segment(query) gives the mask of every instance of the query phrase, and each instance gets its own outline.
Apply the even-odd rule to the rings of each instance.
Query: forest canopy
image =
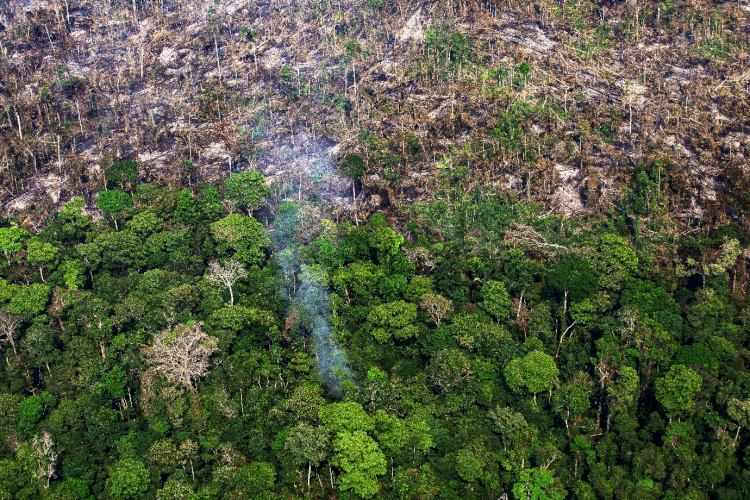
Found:
[[[232,202],[222,206],[223,193],[207,186],[197,192],[140,184],[130,194],[111,189],[95,202],[106,216],[95,220],[79,198],[68,202],[39,233],[17,218],[3,220],[0,229],[0,343],[5,361],[0,376],[0,491],[4,498],[124,499],[315,498],[496,498],[505,493],[516,499],[613,498],[747,498],[750,379],[748,375],[747,232],[735,226],[689,235],[637,232],[638,220],[574,219],[542,212],[533,203],[490,192],[451,193],[451,205],[414,205],[406,232],[397,232],[382,213],[361,224],[312,219],[314,203],[286,200],[271,219],[255,220],[264,201],[257,174],[225,185]],[[235,186],[250,182],[254,198],[238,202]],[[319,329],[329,329],[325,342],[338,348],[334,367],[331,348],[321,349]]]

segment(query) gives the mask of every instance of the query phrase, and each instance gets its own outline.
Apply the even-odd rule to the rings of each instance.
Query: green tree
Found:
[[[375,441],[368,434],[361,430],[356,430],[352,432],[346,431],[338,433],[333,442],[334,455],[331,464],[341,468],[344,472],[338,476],[339,489],[346,491],[351,490],[361,498],[372,498],[377,494],[380,488],[376,477],[386,473],[386,458]]]
[[[493,316],[498,321],[503,321],[509,317],[511,301],[510,296],[506,289],[504,284],[500,281],[488,280],[483,286],[481,291],[483,300],[480,304],[480,307],[489,314]]]
[[[379,409],[375,416],[376,429],[375,438],[392,462],[397,458],[401,463],[408,462],[416,462],[417,454],[423,456],[434,446],[429,427],[422,417],[416,414],[410,415],[406,418],[400,418]]]
[[[48,392],[43,392],[41,394],[30,396],[20,403],[18,409],[19,413],[18,430],[24,435],[28,437],[34,434],[37,425],[46,414],[57,404],[57,400],[53,395]]]
[[[164,484],[164,485],[156,494],[156,500],[197,500],[197,497],[192,489],[186,480],[174,477],[170,477]]]
[[[152,211],[147,211],[134,215],[133,217],[127,224],[127,228],[135,233],[142,238],[146,238],[152,234],[162,230],[164,221]]]
[[[0,461],[0,499],[19,500],[33,498],[38,498],[40,491],[40,485],[38,481],[35,481],[27,467],[25,467],[22,460],[4,459]]]
[[[473,444],[459,450],[456,459],[456,470],[462,479],[470,483],[474,482],[481,477],[484,470],[490,462],[490,457],[484,447],[478,444]]]
[[[80,260],[74,259],[65,261],[62,267],[63,269],[63,279],[68,290],[75,291],[82,287],[85,279],[84,272],[85,269],[83,264]]]
[[[285,449],[290,452],[296,465],[307,465],[307,486],[310,487],[311,467],[317,467],[330,456],[331,446],[330,431],[324,428],[318,427],[314,427],[305,423],[301,423],[290,430],[284,444]]]
[[[119,231],[118,222],[118,214],[125,209],[133,205],[133,201],[131,196],[123,191],[117,190],[109,190],[100,193],[95,202],[97,206],[106,215],[112,217],[115,224],[115,228]]]
[[[554,360],[551,356],[539,351],[532,351],[522,358],[515,358],[508,364],[504,371],[506,380],[510,388],[515,392],[520,392],[525,388],[533,394],[534,404],[536,404],[536,396],[538,392],[548,390],[552,388],[559,372]]]
[[[52,263],[56,260],[58,253],[58,249],[50,243],[41,242],[38,238],[32,238],[27,243],[27,259],[29,263],[39,269],[40,277],[42,282],[45,283],[44,273],[43,271],[45,266]]]
[[[234,498],[241,499],[248,498],[260,500],[271,499],[271,490],[274,485],[276,474],[274,467],[270,464],[266,462],[256,461],[242,466],[234,470],[229,477],[229,486],[234,490],[229,498]]]
[[[750,423],[750,399],[740,400],[736,398],[731,398],[727,404],[727,413],[730,418],[737,423],[737,428],[734,440],[735,445],[736,444],[739,436],[740,431],[743,426],[747,427]]]
[[[148,452],[145,457],[146,461],[152,465],[160,474],[169,474],[173,473],[175,469],[181,461],[182,455],[172,439],[162,439],[155,442],[149,447]]]
[[[398,494],[399,500],[429,500],[438,496],[438,480],[428,462],[424,466],[409,468],[399,468],[394,475],[393,484],[394,492]]]
[[[234,250],[236,259],[247,265],[260,264],[265,257],[262,250],[270,246],[270,238],[262,226],[254,218],[235,214],[231,214],[210,225],[212,235],[219,245],[219,253],[226,253],[228,249]]]
[[[495,426],[495,430],[500,434],[504,448],[507,450],[508,446],[512,446],[522,435],[529,425],[526,421],[522,414],[506,406],[494,408],[488,413]]]
[[[621,289],[623,284],[633,276],[638,266],[638,258],[635,252],[625,240],[618,236],[611,234],[603,234],[593,248],[585,248],[581,250],[580,255],[583,259],[588,260],[599,274],[599,285],[609,291],[615,291]]]
[[[137,161],[126,160],[121,162],[117,162],[110,165],[107,170],[107,174],[108,188],[113,189],[122,188],[132,192],[133,188],[133,182],[137,181],[138,175],[137,169],[138,165]]]
[[[610,412],[607,418],[607,428],[609,430],[610,420],[613,415],[626,411],[634,406],[638,398],[639,382],[639,378],[635,369],[627,366],[621,366],[617,372],[617,377],[614,382],[608,384],[606,390]]]
[[[109,477],[106,482],[107,487],[110,495],[113,500],[124,500],[140,498],[147,491],[150,481],[149,473],[142,461],[136,458],[124,458],[116,463],[110,471]]]
[[[399,340],[405,340],[416,336],[418,332],[418,328],[414,323],[417,316],[417,305],[401,300],[371,307],[368,317],[368,321],[373,324],[372,334],[379,343],[384,343],[392,336]]]
[[[525,469],[520,472],[519,481],[514,483],[512,491],[515,500],[563,500],[567,495],[567,491],[562,486],[554,477],[551,471],[546,469]]]
[[[173,220],[177,223],[190,226],[198,224],[201,214],[198,203],[190,189],[183,189],[178,194],[173,215]]]
[[[569,258],[565,258],[556,265],[547,275],[547,284],[552,290],[559,300],[562,300],[564,310],[567,310],[569,301],[578,302],[588,297],[594,292],[599,281],[599,276],[588,261]]]
[[[386,462],[385,457],[377,444],[367,433],[375,429],[375,423],[371,416],[366,414],[360,404],[352,402],[328,404],[319,409],[319,417],[324,426],[335,434],[332,442],[334,453],[331,463],[345,472],[338,477],[340,489],[353,491],[357,495],[363,498],[371,498],[379,491],[379,485],[376,476],[386,473]]]
[[[55,218],[50,226],[52,232],[58,241],[66,242],[70,240],[77,242],[82,241],[86,231],[89,227],[91,222],[91,217],[84,215],[83,210],[86,205],[85,201],[79,196],[64,204],[63,208],[57,213]]]
[[[26,230],[21,227],[16,225],[5,228],[0,228],[0,248],[3,252],[5,254],[8,265],[11,265],[11,260],[15,254],[21,250],[23,245],[23,241],[28,238],[29,234]]]
[[[568,383],[561,384],[555,391],[552,400],[553,409],[564,419],[566,429],[569,429],[569,421],[585,414],[591,408],[590,399],[593,394],[593,382],[588,374],[584,372],[577,372]]]
[[[247,212],[249,216],[255,210],[263,204],[264,200],[270,193],[270,189],[266,186],[264,176],[260,173],[256,171],[247,171],[228,177],[224,182],[224,187],[225,197],[229,200],[235,203],[237,207]]]
[[[432,382],[446,392],[450,392],[467,382],[473,376],[473,371],[470,360],[464,353],[457,349],[446,349],[438,352],[432,359],[427,369],[427,374]]]
[[[36,316],[44,311],[51,291],[47,285],[33,283],[19,289],[17,294],[12,297],[8,306],[8,312],[12,314],[18,314],[29,320]]]
[[[654,385],[656,398],[663,407],[670,421],[674,418],[689,415],[694,411],[695,405],[693,398],[694,394],[701,388],[702,381],[702,377],[692,370],[684,365],[677,364],[671,366],[669,372],[663,377],[657,379]]]

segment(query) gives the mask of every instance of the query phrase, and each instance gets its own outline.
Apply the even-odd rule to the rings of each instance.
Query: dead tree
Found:
[[[443,318],[450,314],[452,311],[452,301],[436,294],[423,294],[420,300],[420,307],[425,310],[436,325],[440,325]]]
[[[206,279],[214,283],[221,284],[227,287],[230,293],[230,306],[234,305],[233,285],[238,280],[247,276],[247,272],[241,264],[232,259],[228,261],[226,266],[222,266],[219,262],[215,261],[209,264],[209,274]]]
[[[34,437],[31,443],[31,454],[36,466],[32,471],[37,478],[45,482],[44,487],[45,489],[49,488],[50,480],[55,477],[56,469],[56,461],[58,456],[57,452],[53,450],[54,443],[51,436],[48,432],[42,432],[41,434]]]
[[[17,354],[16,343],[16,338],[20,330],[20,327],[23,322],[23,317],[18,315],[7,312],[7,310],[2,310],[0,313],[0,341],[10,343],[15,354]]]
[[[208,374],[210,366],[210,357],[217,349],[217,339],[208,336],[202,329],[202,322],[186,325],[179,325],[174,328],[162,332],[154,336],[153,344],[144,348],[144,355],[152,370],[162,374],[170,381],[194,390],[194,381],[204,377]]]

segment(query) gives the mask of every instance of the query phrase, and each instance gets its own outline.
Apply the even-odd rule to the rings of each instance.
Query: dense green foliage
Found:
[[[7,220],[1,229],[0,334],[5,361],[0,380],[0,498],[124,499],[266,499],[277,498],[488,499],[507,493],[511,499],[749,498],[750,388],[746,254],[747,233],[729,226],[716,233],[676,237],[635,231],[638,222],[570,220],[542,214],[535,206],[487,193],[451,194],[452,202],[416,206],[406,234],[397,234],[382,214],[359,226],[324,221],[317,232],[295,235],[294,223],[304,227],[309,207],[286,201],[276,213],[293,214],[291,226],[276,227],[277,236],[304,243],[273,254],[271,235],[252,216],[225,212],[217,189],[204,187],[200,195],[140,184],[131,196],[123,191],[104,191],[96,204],[111,217],[95,221],[83,214],[82,200],[71,200],[39,235]],[[334,392],[317,372],[311,320],[293,298],[294,291],[314,285],[328,291],[333,340],[344,347],[353,376]],[[263,199],[239,199],[227,181],[233,207],[248,213]],[[451,44],[449,62],[461,55],[451,37]],[[237,183],[260,178],[233,176]],[[304,263],[295,271],[286,261]]]

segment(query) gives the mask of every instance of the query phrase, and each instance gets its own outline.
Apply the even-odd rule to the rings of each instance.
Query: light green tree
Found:
[[[25,229],[17,225],[13,225],[6,228],[0,228],[0,248],[6,257],[7,263],[9,266],[11,264],[11,260],[17,252],[21,250],[23,246],[23,241],[28,238],[29,234]]]
[[[510,388],[515,392],[520,392],[525,389],[533,394],[534,404],[536,404],[536,396],[539,392],[552,389],[555,380],[559,374],[559,370],[555,363],[554,358],[540,351],[532,351],[522,358],[515,358],[508,364],[504,371],[506,380]]]
[[[144,238],[163,229],[164,221],[153,212],[147,211],[134,215],[133,218],[127,223],[126,227],[141,237]]]
[[[335,466],[341,468],[344,472],[338,477],[340,489],[345,490],[350,490],[360,497],[365,498],[372,498],[379,490],[377,476],[386,473],[386,459],[379,446],[367,432],[374,431],[375,425],[373,418],[366,414],[360,404],[351,402],[329,404],[319,409],[319,417],[325,428],[330,429],[335,435],[332,442],[334,453],[331,463]]]
[[[356,431],[372,431],[375,425],[372,417],[366,414],[362,407],[359,403],[351,402],[343,402],[326,405],[319,409],[319,417],[324,426],[335,433],[347,431],[351,432]]]
[[[44,267],[49,264],[53,263],[56,259],[58,254],[58,250],[56,247],[49,243],[42,242],[36,238],[32,238],[27,243],[27,259],[29,263],[39,269],[40,277],[42,282],[45,283],[44,272]]]
[[[334,456],[332,460],[333,465],[341,468],[344,472],[338,478],[339,487],[343,490],[350,490],[360,497],[365,498],[372,498],[379,492],[379,485],[376,476],[386,474],[386,459],[376,442],[365,431],[358,430],[351,432],[339,432],[333,442]]]
[[[235,214],[231,214],[216,222],[212,223],[210,227],[213,238],[219,243],[219,252],[226,253],[229,249],[235,252],[234,258],[247,265],[259,264],[264,258],[262,250],[270,246],[270,239],[264,228],[254,218]]]
[[[34,317],[43,312],[46,306],[50,291],[49,287],[43,284],[34,283],[21,287],[18,291],[11,299],[7,309],[9,313],[20,315],[29,320]]]
[[[567,496],[567,492],[554,477],[551,471],[544,469],[525,469],[520,472],[519,481],[514,483],[512,491],[515,500],[562,500]]]

